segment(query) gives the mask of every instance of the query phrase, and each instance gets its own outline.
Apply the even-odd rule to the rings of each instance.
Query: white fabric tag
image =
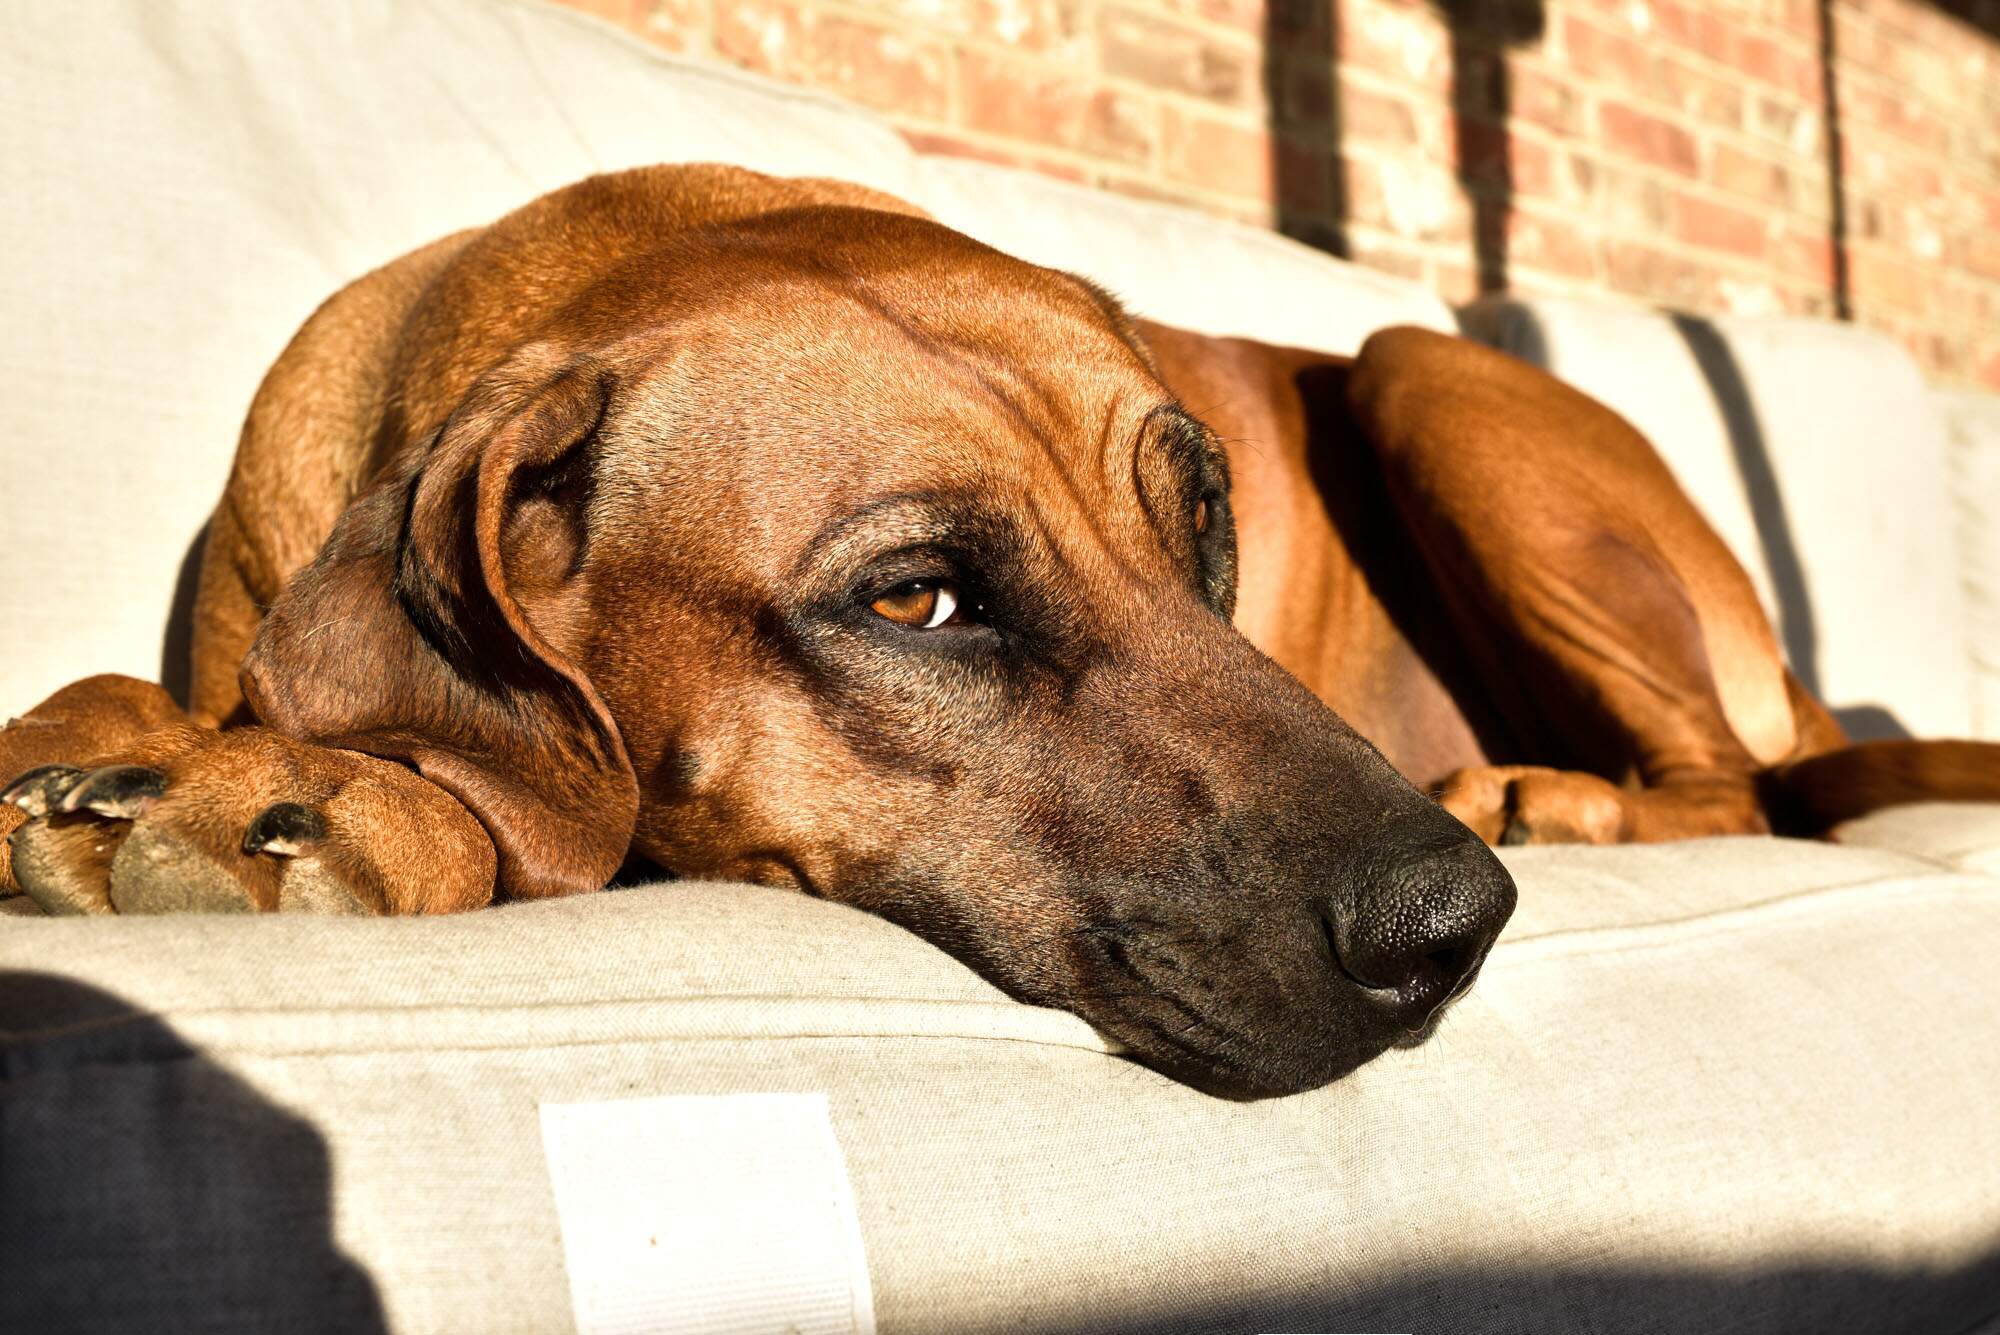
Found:
[[[541,1125],[560,1226],[578,1335],[797,1331],[802,1335],[874,1335],[874,1321],[866,1258],[848,1175],[824,1093],[686,1096],[540,1105]]]

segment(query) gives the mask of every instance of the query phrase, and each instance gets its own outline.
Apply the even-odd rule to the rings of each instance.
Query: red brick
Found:
[[[1233,28],[1262,39],[1273,11],[1263,0],[1168,0],[1167,8],[1175,14],[1198,18],[1211,23]]]
[[[808,24],[807,70],[812,83],[855,101],[926,119],[942,119],[948,108],[948,61],[944,47],[939,42],[914,39],[891,27],[827,14]]]
[[[1683,128],[1619,102],[1607,101],[1599,107],[1599,124],[1608,147],[1626,155],[1691,176],[1697,174],[1699,163],[1696,140]]]
[[[1518,208],[1507,221],[1509,265],[1536,268],[1572,277],[1586,278],[1595,277],[1597,248],[1592,238],[1576,221],[1573,215],[1560,216],[1542,215]]]
[[[1402,147],[1414,146],[1418,141],[1418,124],[1414,110],[1406,99],[1385,95],[1351,83],[1340,89],[1341,133],[1358,143]]]
[[[1831,287],[1834,282],[1834,248],[1830,237],[1824,233],[1789,230],[1779,237],[1772,250],[1772,255],[1780,270],[1809,280],[1822,287]]]
[[[1963,265],[1976,274],[1989,279],[2000,280],[2000,233],[1982,233],[1967,237],[1963,252]]]
[[[1342,62],[1402,81],[1440,97],[1449,93],[1452,75],[1448,35],[1443,20],[1427,6],[1391,5],[1378,0],[1342,0],[1337,9],[1340,27],[1338,48]]]
[[[1772,207],[1784,207],[1790,199],[1790,182],[1784,168],[1766,159],[1749,154],[1728,144],[1717,144],[1711,159],[1710,179],[1722,189]]]
[[[1262,131],[1170,106],[1164,110],[1163,160],[1169,178],[1214,193],[1266,200],[1272,197],[1273,175],[1270,135]]]
[[[1706,0],[1690,0],[1686,3],[1678,3],[1674,0],[1653,0],[1651,7],[1657,29],[1666,40],[1726,65],[1730,57],[1733,33],[1729,24],[1709,7]]]
[[[709,9],[705,0],[639,0],[640,16],[635,30],[659,48],[678,53],[693,53],[702,49],[706,41],[706,27]]]
[[[1675,198],[1676,235],[1688,244],[1699,247],[1726,251],[1753,259],[1763,258],[1766,246],[1766,228],[1762,217],[1744,210],[1710,201],[1696,195],[1682,194]]]
[[[864,11],[874,16],[893,20],[903,28],[920,27],[954,35],[965,35],[977,31],[969,0],[845,0],[844,7]]]
[[[1615,241],[1607,245],[1605,275],[1612,290],[1683,309],[1700,310],[1713,308],[1713,272],[1686,258],[1636,243]]]
[[[1690,119],[1702,125],[1734,129],[1743,125],[1745,111],[1745,97],[1739,82],[1705,72],[1687,61],[1673,57],[1663,57],[1658,66],[1658,82],[1667,101]]]
[[[1109,75],[1233,106],[1261,106],[1260,62],[1252,46],[1234,39],[1226,40],[1183,24],[1132,9],[1112,6],[1100,14],[1099,39],[1103,71]]]
[[[1512,117],[1564,135],[1580,134],[1583,127],[1582,102],[1573,85],[1565,79],[1552,74],[1524,67],[1517,60],[1510,71],[1509,86],[1510,113]]]
[[[1771,84],[1790,87],[1791,65],[1777,43],[1764,36],[1738,34],[1735,40],[1728,64],[1740,74]]]
[[[1922,269],[1875,246],[1859,246],[1850,249],[1849,260],[1852,291],[1857,308],[1884,306],[1907,312],[1918,312],[1925,308],[1928,284]]]
[[[1633,170],[1629,164],[1593,163],[1594,190],[1590,196],[1594,216],[1607,228],[1615,228],[1624,233],[1643,236],[1664,234],[1671,224],[1670,188],[1649,173]]]
[[[1573,16],[1567,16],[1561,26],[1568,66],[1591,78],[1616,84],[1628,94],[1641,93],[1652,88],[1654,81],[1653,56],[1644,43]]]
[[[1461,242],[1470,237],[1471,206],[1449,168],[1396,157],[1373,160],[1353,156],[1344,162],[1345,200],[1350,218],[1379,228],[1404,239],[1432,242]]]
[[[1977,372],[1977,379],[1983,386],[2000,391],[2000,347],[1992,347],[1981,358]]]
[[[1817,105],[1808,106],[1791,99],[1764,95],[1756,97],[1751,104],[1747,128],[1759,136],[1769,140],[1795,154],[1816,157],[1822,156],[1823,130]]]
[[[802,69],[805,18],[797,5],[780,0],[714,0],[715,45],[720,55],[746,68],[765,73],[797,78]]]
[[[1857,126],[1878,127],[1931,151],[1942,151],[1946,146],[1947,134],[1942,124],[1927,112],[1922,103],[1900,92],[1889,92],[1858,81],[1850,81],[1851,85],[1841,89],[1841,103],[1843,119]]]
[[[995,39],[1017,53],[1061,52],[1084,41],[1087,28],[1087,10],[1081,0],[958,0],[968,6],[971,32]],[[952,3],[956,0],[921,0],[925,3]]]
[[[978,131],[1041,143],[1129,163],[1144,163],[1152,160],[1158,141],[1158,111],[1154,101],[1139,94],[1103,86],[1063,69],[970,49],[961,51],[958,63],[961,108],[965,126]]]

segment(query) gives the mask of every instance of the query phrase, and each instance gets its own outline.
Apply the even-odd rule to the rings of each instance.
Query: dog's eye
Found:
[[[929,580],[911,580],[896,586],[871,602],[871,610],[884,618],[905,626],[933,629],[961,621],[960,602],[956,589],[949,581]]]

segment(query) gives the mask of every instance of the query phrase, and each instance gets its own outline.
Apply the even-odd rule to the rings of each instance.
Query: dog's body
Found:
[[[1385,331],[1352,360],[1135,325],[1088,283],[1002,257],[871,191],[716,168],[659,168],[584,181],[482,230],[441,240],[343,289],[302,328],[259,390],[201,565],[189,718],[155,687],[111,677],[79,682],[0,735],[0,772],[29,770],[0,826],[21,825],[0,878],[55,911],[298,907],[412,913],[599,888],[633,851],[677,872],[789,883],[902,920],[1027,999],[1076,1008],[1158,1066],[1219,1090],[1259,1093],[1318,1084],[1431,1021],[1471,976],[1512,906],[1513,887],[1481,844],[1403,780],[1427,786],[1485,841],[1658,839],[1822,823],[1852,806],[1920,794],[2000,796],[1988,752],[1962,743],[1858,750],[1788,675],[1748,581],[1645,442],[1604,407],[1503,356],[1420,330]]]

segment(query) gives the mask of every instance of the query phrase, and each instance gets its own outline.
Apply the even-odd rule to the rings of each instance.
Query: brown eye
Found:
[[[1207,530],[1210,517],[1210,506],[1208,500],[1203,499],[1197,502],[1194,513],[1194,528],[1197,535],[1204,534]]]
[[[913,580],[897,586],[872,602],[871,610],[889,620],[905,626],[933,629],[958,620],[959,601],[955,589],[948,582],[928,580]]]

